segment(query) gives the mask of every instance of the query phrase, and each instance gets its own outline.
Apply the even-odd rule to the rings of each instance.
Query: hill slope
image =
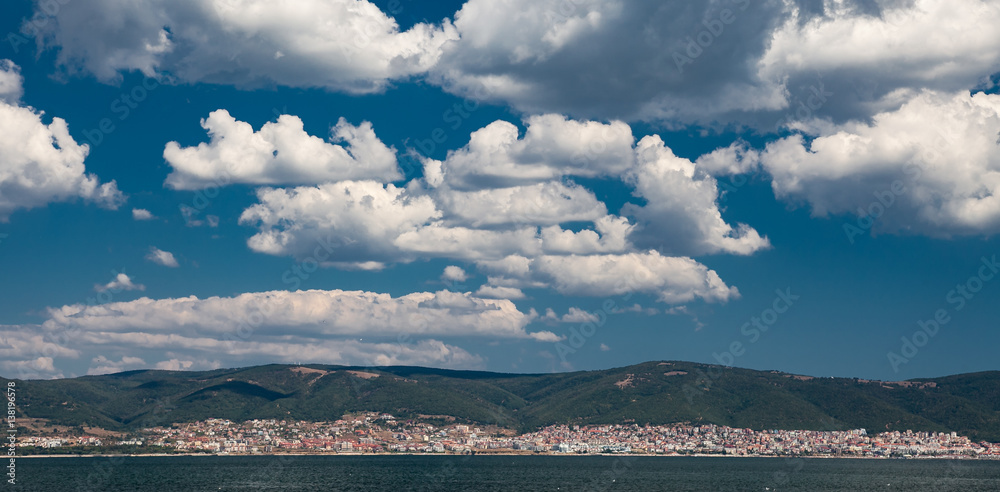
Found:
[[[524,431],[551,424],[670,423],[714,424],[757,429],[799,429],[830,430],[864,428],[874,432],[892,430],[956,431],[975,440],[1000,441],[1000,371],[891,383],[839,378],[819,378],[683,362],[651,362],[608,370],[545,374],[508,374],[409,367],[366,368],[319,365],[296,366],[274,365],[197,372],[141,371],[49,381],[18,381],[19,410],[27,417],[43,418],[62,425],[87,425],[123,429],[217,418],[236,420],[267,418],[333,420],[348,412],[365,411],[389,412],[400,417],[423,415],[449,415],[467,421],[502,425]]]

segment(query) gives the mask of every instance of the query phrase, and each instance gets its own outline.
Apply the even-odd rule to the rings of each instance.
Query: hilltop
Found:
[[[542,374],[511,374],[412,367],[358,367],[323,365],[271,365],[207,371],[172,371],[146,370],[55,380],[17,381],[19,416],[46,420],[52,424],[120,430],[217,418],[239,421],[250,419],[334,420],[348,412],[387,412],[400,418],[446,416],[465,422],[499,425],[524,432],[553,424],[712,424],[759,430],[770,429],[841,430],[864,428],[872,430],[956,431],[975,440],[1000,441],[1000,371],[893,382],[843,378],[823,378],[667,360],[605,370]]]

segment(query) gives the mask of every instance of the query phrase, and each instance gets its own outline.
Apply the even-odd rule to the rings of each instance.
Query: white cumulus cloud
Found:
[[[109,303],[91,306],[79,304],[50,309],[46,329],[76,329],[124,333],[139,330],[157,333],[196,336],[232,334],[249,320],[254,320],[254,333],[262,335],[294,334],[316,337],[386,335],[486,336],[500,338],[529,338],[524,328],[533,319],[532,315],[520,312],[509,300],[481,299],[472,295],[447,291],[414,293],[399,297],[374,292],[330,290],[304,291],[276,291],[242,294],[232,297],[150,299],[145,297],[133,301]]]
[[[445,281],[450,282],[463,282],[468,279],[468,275],[465,270],[460,267],[454,265],[450,265],[444,268],[441,278]]]
[[[116,209],[126,200],[114,181],[102,184],[95,175],[86,173],[84,162],[90,150],[88,144],[78,144],[69,134],[67,122],[57,116],[47,125],[42,122],[42,114],[33,108],[20,106],[17,101],[21,91],[21,79],[17,66],[7,60],[0,60],[0,221],[7,221],[14,210],[39,207],[51,202],[67,201],[76,198],[82,198],[105,208]]]
[[[706,169],[701,169],[699,162],[676,157],[658,137],[647,137],[635,144],[629,126],[623,123],[580,122],[549,116],[529,120],[525,137],[504,137],[498,147],[477,136],[497,123],[475,133],[469,145],[450,153],[444,161],[425,160],[426,176],[403,187],[371,181],[347,181],[283,189],[264,188],[258,191],[259,202],[244,211],[239,222],[259,229],[247,243],[254,251],[276,255],[288,255],[324,266],[352,269],[381,269],[388,264],[425,258],[445,258],[483,264],[520,256],[540,266],[568,257],[618,265],[652,247],[665,254],[750,253],[769,246],[768,241],[747,224],[727,225],[718,206],[719,189],[711,173],[752,162],[754,154],[743,149],[724,149],[708,155]],[[715,273],[685,257],[657,256],[651,257],[655,262],[692,266],[684,275],[703,274],[702,285],[683,283],[675,286],[668,280],[641,288],[667,302],[694,297],[723,301],[733,295]],[[639,222],[607,213],[607,208],[590,190],[565,180],[566,176],[623,178],[647,204],[623,209]],[[555,272],[545,279],[542,268],[518,285],[491,282],[480,291],[486,296],[502,295],[499,289],[547,286],[574,293],[586,281],[560,283]],[[590,136],[610,139],[594,153],[576,154],[578,144]],[[599,282],[584,290],[591,295],[612,289],[608,282]],[[562,222],[590,222],[590,227],[565,229]]]
[[[777,196],[795,202],[807,202],[818,217],[833,214],[874,215],[874,230],[944,236],[956,234],[992,234],[1000,230],[1000,95],[924,91],[909,100],[899,109],[876,114],[871,122],[855,122],[819,128],[808,142],[802,135],[795,135],[770,143],[761,156],[762,165],[773,177],[772,185]]]
[[[264,184],[314,184],[352,179],[375,179],[383,181],[394,181],[402,177],[397,168],[395,151],[379,140],[368,122],[355,127],[341,118],[332,131],[332,141],[345,143],[339,146],[306,133],[301,119],[291,115],[281,115],[276,122],[269,122],[256,132],[249,124],[235,119],[225,110],[216,110],[201,123],[212,139],[195,147],[182,147],[176,142],[169,142],[164,149],[164,159],[173,167],[173,172],[167,177],[166,184],[175,189],[189,190],[233,183]]]
[[[708,2],[611,2],[599,0],[560,2],[468,0],[456,14],[454,24],[462,40],[446,45],[442,60],[432,69],[432,78],[448,90],[474,99],[507,103],[525,113],[557,112],[579,117],[711,122],[713,118],[733,112],[780,109],[785,102],[782,86],[759,78],[754,61],[764,54],[776,24],[789,15],[789,8],[781,2],[754,2],[747,0]],[[704,32],[703,47],[692,40]],[[677,61],[684,56],[691,62]]]
[[[425,158],[425,175],[430,186],[447,185],[454,189],[465,190],[508,187],[549,181],[564,176],[598,177],[619,175],[629,168],[634,159],[632,148],[634,141],[630,126],[620,121],[608,123],[572,120],[557,114],[545,114],[525,118],[526,132],[519,138],[516,125],[500,119],[472,133],[468,145],[450,152],[444,162]]]
[[[725,222],[718,206],[719,192],[716,179],[694,162],[677,156],[656,135],[643,138],[636,147],[637,165],[625,178],[635,187],[635,195],[643,198],[648,202],[643,206],[628,205],[624,212],[637,218],[640,226],[632,238],[638,247],[649,247],[689,253],[717,253],[722,252],[747,255],[770,246],[768,239],[746,224],[731,225]],[[715,166],[714,159],[719,155],[718,151],[705,158]],[[727,152],[727,157],[735,161],[737,157]]]
[[[99,375],[116,373],[121,372],[126,370],[144,368],[148,364],[140,357],[122,356],[120,360],[116,361],[109,359],[103,355],[99,355],[91,360],[91,367],[87,370],[87,375]]]
[[[12,105],[17,105],[23,93],[23,79],[20,73],[20,68],[10,60],[4,59],[0,61],[0,100]]]
[[[554,256],[548,255],[531,258],[513,256],[497,262],[480,262],[480,267],[497,276],[491,282],[497,285],[509,284],[515,287],[521,285],[546,286],[568,295],[595,296],[620,295],[639,292],[652,294],[661,302],[673,304],[688,302],[698,297],[708,302],[724,302],[739,297],[739,289],[726,285],[715,271],[687,257],[673,257],[663,256],[656,251],[623,254]]]
[[[421,74],[438,61],[443,44],[458,37],[449,21],[435,25],[420,23],[402,32],[396,21],[367,0],[303,0],[291,3],[262,0],[214,0],[206,2],[163,0],[96,0],[85,4],[61,3],[53,17],[46,17],[44,6],[39,6],[40,43],[57,51],[57,62],[71,71],[86,71],[110,83],[120,79],[120,73],[136,70],[150,76],[166,72],[184,82],[230,84],[246,88],[274,86],[319,87],[354,93],[368,93],[383,90],[391,80]]]
[[[407,260],[393,244],[396,238],[405,232],[413,230],[441,216],[432,199],[424,195],[414,195],[391,184],[385,185],[372,181],[344,181],[316,186],[285,189],[262,188],[257,193],[259,203],[245,210],[240,217],[240,224],[257,226],[260,231],[248,240],[248,244],[253,251],[277,255],[290,255],[302,258],[310,257],[319,262],[336,262],[345,265],[358,263]]]
[[[515,300],[524,299],[526,296],[519,288],[488,285],[482,285],[477,291],[475,295],[482,298],[505,299]]]
[[[78,347],[71,348],[61,339],[57,336],[51,336],[45,333],[36,325],[0,325],[0,369],[5,377],[21,379],[46,379],[63,377],[64,373],[54,366],[55,358],[65,358],[72,359],[80,357],[82,353]]]
[[[113,292],[139,290],[141,291],[145,290],[145,286],[141,284],[135,284],[127,274],[123,273],[118,273],[113,280],[106,284],[102,285],[99,284],[94,287],[96,291],[100,292],[111,291]]]
[[[595,0],[560,2],[468,0],[454,18],[454,25],[462,40],[445,45],[444,55],[431,71],[431,78],[451,92],[478,100],[505,103],[526,114],[556,112],[576,117],[650,120],[678,126],[697,124],[723,127],[746,124],[771,132],[818,89],[831,98],[808,103],[836,122],[865,118],[894,107],[884,96],[900,91],[969,89],[981,83],[1000,67],[1000,39],[991,27],[1000,23],[1000,5],[990,0],[901,0],[783,0],[779,1],[723,0],[708,2],[611,2]]]
[[[832,100],[821,108],[820,112],[837,120],[860,119],[897,108],[902,101],[890,95],[901,92],[915,93],[924,90],[953,92],[977,86],[1000,68],[1000,39],[991,27],[1000,23],[1000,4],[989,0],[924,0],[871,2],[842,0],[823,1],[822,15],[811,15],[802,9],[795,9],[772,33],[768,49],[758,62],[760,78],[774,82],[783,81],[790,92],[790,99],[807,99],[810,90],[805,87],[822,84]]]
[[[171,252],[161,250],[155,247],[151,247],[149,252],[145,258],[154,263],[164,266],[174,268],[179,267],[179,264]]]
[[[138,221],[149,220],[156,218],[149,210],[143,209],[139,209],[133,208],[132,213],[133,219]]]

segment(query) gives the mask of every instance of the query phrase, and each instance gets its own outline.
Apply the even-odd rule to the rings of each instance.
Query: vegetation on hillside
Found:
[[[550,424],[678,423],[713,424],[755,429],[794,429],[835,430],[862,428],[875,432],[888,430],[955,431],[976,440],[1000,441],[1000,371],[892,383],[839,378],[820,378],[682,362],[650,362],[627,367],[596,371],[527,375],[405,367],[368,368],[318,365],[274,365],[196,372],[168,371],[137,371],[69,379],[18,381],[18,409],[23,416],[46,419],[55,424],[123,430],[216,418],[235,420],[268,419],[334,420],[349,412],[373,411],[391,413],[399,418],[422,416],[452,416],[462,421],[500,425],[526,432]]]

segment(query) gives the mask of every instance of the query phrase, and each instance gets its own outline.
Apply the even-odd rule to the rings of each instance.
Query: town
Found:
[[[1000,444],[974,441],[954,433],[895,431],[871,435],[864,429],[825,431],[788,430],[754,430],[712,425],[642,426],[638,425],[550,426],[535,432],[520,434],[506,428],[458,423],[448,416],[423,416],[431,419],[398,419],[389,414],[369,412],[344,416],[334,422],[317,422],[255,419],[243,422],[215,419],[147,428],[127,436],[59,435],[20,437],[18,446],[64,453],[75,447],[130,447],[137,453],[159,450],[188,453],[233,454],[325,453],[338,454],[383,453],[516,454],[630,454],[655,455],[805,456],[891,458],[914,458],[923,457],[1000,459]]]

